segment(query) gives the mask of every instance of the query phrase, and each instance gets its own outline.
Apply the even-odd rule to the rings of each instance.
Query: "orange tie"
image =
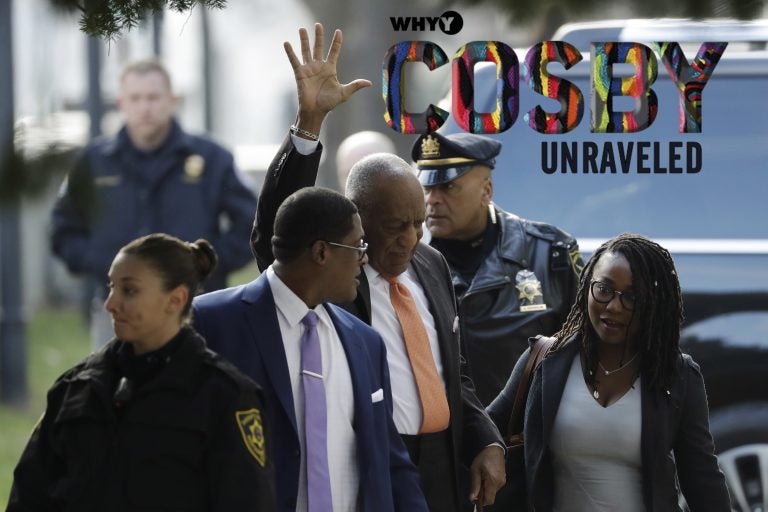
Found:
[[[390,288],[390,299],[403,331],[403,338],[414,375],[421,403],[423,416],[420,433],[429,433],[442,431],[448,427],[450,415],[445,389],[436,367],[430,346],[426,330],[418,312],[414,301],[406,287],[398,282],[395,278],[389,278]]]

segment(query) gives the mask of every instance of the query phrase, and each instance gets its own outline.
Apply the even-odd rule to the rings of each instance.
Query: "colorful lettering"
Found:
[[[396,131],[403,134],[430,133],[435,131],[447,120],[449,112],[430,104],[426,111],[416,114],[407,112],[405,106],[405,69],[404,64],[408,62],[423,62],[431,71],[445,64],[448,60],[444,51],[437,45],[431,42],[415,41],[405,41],[392,46],[385,55],[382,73],[382,93],[386,108],[384,115],[385,120],[390,127]]]
[[[519,71],[518,60],[514,50],[504,43],[493,41],[475,41],[462,46],[454,56],[452,68],[452,112],[457,123],[464,131],[480,134],[492,134],[504,132],[513,125],[517,117],[519,108],[518,80]],[[474,101],[474,66],[481,62],[493,62],[496,67],[496,108],[491,113],[480,113],[475,110]]]

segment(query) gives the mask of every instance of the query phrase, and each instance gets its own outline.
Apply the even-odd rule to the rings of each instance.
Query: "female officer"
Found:
[[[259,387],[206,347],[203,339],[187,324],[192,298],[205,277],[213,270],[217,257],[211,245],[204,239],[191,244],[161,233],[137,239],[120,249],[109,270],[110,291],[105,306],[111,316],[116,336],[104,349],[90,356],[60,377],[49,391],[47,409],[37,425],[15,471],[8,511],[46,510],[67,511],[178,510],[191,511],[274,510],[271,461],[266,461],[263,409]]]
[[[529,392],[524,421],[526,479],[529,504],[538,511],[622,511],[626,512],[678,510],[677,479],[691,511],[730,511],[724,476],[719,471],[708,423],[708,409],[703,380],[698,365],[678,348],[683,312],[680,288],[674,265],[668,251],[641,235],[623,234],[601,245],[582,271],[576,301],[549,354],[534,375]],[[504,390],[487,409],[499,428],[507,428],[516,391],[529,351],[520,358]]]

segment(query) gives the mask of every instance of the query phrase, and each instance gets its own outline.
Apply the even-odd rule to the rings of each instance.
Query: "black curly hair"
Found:
[[[558,338],[552,348],[553,352],[562,347],[571,336],[580,333],[587,366],[586,379],[588,384],[593,387],[598,363],[597,348],[597,335],[592,326],[587,312],[588,296],[595,265],[602,255],[608,253],[620,254],[626,258],[631,268],[633,288],[637,297],[633,316],[639,323],[637,343],[642,357],[640,371],[653,391],[661,392],[670,386],[673,376],[675,360],[681,353],[679,346],[680,327],[684,319],[682,296],[676,270],[670,253],[658,244],[642,235],[630,233],[623,233],[602,244],[591,257],[581,273],[576,299],[562,328],[554,335]]]

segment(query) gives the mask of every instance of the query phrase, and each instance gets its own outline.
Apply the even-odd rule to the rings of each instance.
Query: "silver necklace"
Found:
[[[597,362],[600,368],[604,373],[605,376],[608,376],[612,374],[620,371],[629,366],[639,355],[639,350],[632,358],[618,368],[612,370],[608,370],[604,367],[600,361]]]

